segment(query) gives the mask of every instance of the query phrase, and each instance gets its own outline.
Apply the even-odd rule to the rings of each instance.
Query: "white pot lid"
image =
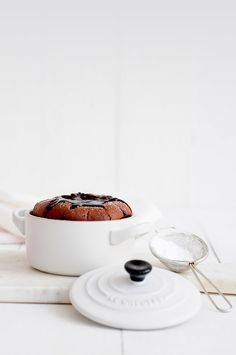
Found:
[[[154,267],[142,260],[132,260],[124,265],[105,267],[94,270],[87,273],[78,278],[73,285],[70,294],[70,298],[73,306],[82,314],[93,321],[109,326],[117,328],[139,330],[158,329],[173,326],[181,323],[191,318],[199,311],[201,304],[201,299],[199,291],[188,281],[181,276],[170,271]]]

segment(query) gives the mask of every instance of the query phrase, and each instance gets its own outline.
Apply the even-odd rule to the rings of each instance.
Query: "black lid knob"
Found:
[[[152,270],[152,265],[149,263],[145,261],[141,260],[131,260],[127,262],[126,262],[124,266],[125,270],[130,274],[130,278],[132,281],[139,282],[143,281],[148,273]]]

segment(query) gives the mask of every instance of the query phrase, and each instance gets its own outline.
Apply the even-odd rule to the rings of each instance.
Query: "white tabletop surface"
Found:
[[[1,355],[62,355],[66,354],[95,355],[139,355],[143,354],[154,355],[160,354],[164,355],[175,354],[173,355],[218,354],[234,355],[236,351],[235,341],[236,319],[236,296],[231,296],[230,299],[235,308],[231,313],[223,314],[215,311],[204,295],[202,308],[198,315],[190,321],[179,326],[163,330],[153,331],[127,331],[107,328],[88,320],[75,311],[71,305],[35,304],[10,304],[4,303],[0,304],[0,339]],[[221,260],[230,262],[235,260],[236,234],[236,211],[179,211],[166,211],[170,221],[174,224],[192,230],[205,238],[209,238]]]

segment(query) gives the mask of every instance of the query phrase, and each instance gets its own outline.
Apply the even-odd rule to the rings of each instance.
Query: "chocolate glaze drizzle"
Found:
[[[70,209],[73,209],[79,207],[100,207],[105,208],[104,204],[110,202],[115,201],[119,201],[125,203],[125,202],[117,198],[107,195],[93,195],[95,194],[83,193],[79,192],[77,193],[73,193],[69,195],[66,195],[58,196],[52,199],[49,203],[46,208],[46,213],[47,213],[54,207],[58,204],[63,203],[69,202],[71,204]]]

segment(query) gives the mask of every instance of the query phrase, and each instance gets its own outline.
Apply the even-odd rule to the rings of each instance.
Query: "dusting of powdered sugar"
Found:
[[[189,245],[189,241],[184,239],[180,240],[176,240],[165,238],[156,238],[152,243],[152,247],[155,248],[156,253],[161,257],[168,259],[182,261],[192,262],[195,260],[196,256],[192,247],[192,245]]]

